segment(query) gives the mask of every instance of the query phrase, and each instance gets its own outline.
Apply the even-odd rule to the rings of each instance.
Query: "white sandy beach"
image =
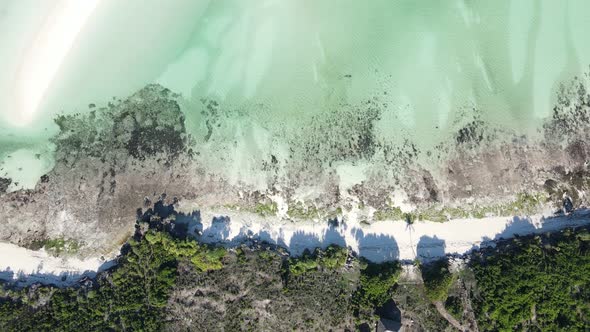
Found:
[[[106,267],[110,265],[98,257],[94,257],[82,260],[77,258],[61,258],[52,256],[43,250],[36,251],[27,249],[10,243],[0,243],[0,279],[9,280],[16,280],[21,284],[27,285],[36,282],[59,284],[70,284],[78,280],[80,276],[85,275],[92,276],[98,271],[101,266]]]
[[[212,223],[213,218],[222,214],[202,214],[203,229],[201,241],[211,243],[223,242],[233,246],[247,238],[263,240],[286,247],[294,255],[300,255],[304,250],[336,244],[342,246],[348,246],[365,258],[378,262],[396,259],[410,261],[416,259],[426,260],[446,255],[462,255],[477,247],[492,244],[494,240],[535,233],[540,233],[590,224],[590,212],[582,210],[571,216],[536,215],[531,217],[491,217],[480,219],[459,219],[443,223],[422,221],[409,225],[402,221],[382,221],[367,225],[362,225],[352,216],[345,216],[338,226],[330,226],[325,223],[308,223],[285,221],[265,221],[256,216],[240,219],[235,218],[227,222]]]
[[[300,255],[306,249],[312,250],[317,247],[324,247],[333,244],[350,247],[361,256],[376,262],[400,259],[399,260],[411,261],[417,258],[425,261],[446,255],[461,255],[481,246],[493,245],[493,240],[534,233],[540,233],[590,224],[590,211],[582,210],[571,216],[548,217],[541,215],[530,217],[493,217],[481,219],[467,219],[455,220],[444,223],[426,222],[417,222],[409,227],[404,221],[389,221],[377,222],[369,226],[362,226],[352,219],[340,221],[338,226],[330,226],[325,223],[294,223],[290,221],[271,219],[265,219],[255,215],[245,213],[234,219],[219,218],[223,213],[202,213],[202,233],[200,240],[207,243],[221,243],[229,247],[235,246],[249,239],[265,241],[286,247],[294,255]],[[110,265],[98,257],[93,257],[82,260],[75,258],[62,259],[51,256],[44,251],[34,251],[6,243],[0,243],[0,278],[20,280],[21,285],[36,282],[62,284],[72,284],[82,275],[93,275],[95,271]]]

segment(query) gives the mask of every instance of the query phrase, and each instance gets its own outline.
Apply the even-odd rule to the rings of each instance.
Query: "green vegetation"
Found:
[[[287,215],[291,218],[306,220],[310,220],[316,218],[320,216],[320,214],[318,210],[315,206],[311,205],[307,206],[301,202],[297,202],[295,203],[289,204]]]
[[[268,203],[258,203],[254,208],[254,212],[262,216],[272,216],[277,214],[278,210],[277,204],[275,202],[272,202]]]
[[[260,251],[258,256],[261,260],[269,262],[272,261],[275,256],[279,256],[273,251],[267,250],[264,250]]]
[[[222,260],[227,251],[223,248],[208,247],[200,245],[195,240],[180,240],[173,238],[167,233],[150,230],[144,236],[145,240],[153,247],[158,247],[176,260],[187,259],[193,264],[196,269],[203,272],[222,268]],[[138,241],[132,239],[129,241],[132,249],[138,247]],[[133,256],[127,258],[135,259]]]
[[[289,268],[289,274],[292,276],[298,276],[303,274],[309,271],[317,270],[318,268],[318,262],[314,259],[309,258],[305,258],[301,260],[295,260],[291,261],[288,268]]]
[[[454,275],[450,272],[448,259],[445,258],[426,264],[419,265],[424,283],[425,291],[426,296],[433,302],[446,300],[448,296],[448,291],[454,280]]]
[[[398,307],[403,311],[403,315],[407,320],[411,320],[414,326],[420,326],[415,330],[426,331],[455,331],[449,328],[449,323],[444,317],[440,315],[435,306],[425,295],[423,286],[419,284],[411,282],[403,282],[394,287],[393,294],[393,299]]]
[[[525,237],[499,242],[495,248],[487,248],[473,253],[467,268],[459,273],[450,273],[448,260],[444,259],[419,266],[424,284],[411,282],[398,283],[402,266],[397,262],[373,263],[351,256],[348,249],[335,246],[304,253],[301,257],[290,257],[280,248],[260,243],[253,248],[242,246],[228,252],[224,249],[202,245],[192,239],[177,238],[163,230],[172,229],[166,220],[159,220],[142,234],[138,232],[123,248],[117,266],[73,287],[35,286],[19,289],[6,287],[0,290],[0,331],[75,331],[79,330],[120,331],[201,330],[205,327],[210,330],[352,330],[360,324],[373,325],[387,302],[393,299],[405,317],[426,330],[446,330],[448,323],[432,303],[441,301],[449,313],[466,325],[476,320],[481,331],[541,330],[558,331],[589,330],[590,322],[590,234],[587,230],[580,230]],[[56,241],[58,249],[62,242]]]
[[[590,248],[590,238],[587,230],[574,231],[566,230],[558,233],[512,239],[498,244],[497,248],[483,250],[475,254],[470,265],[475,275],[478,291],[475,297],[476,311],[480,329],[508,331],[517,330],[570,331],[580,331],[590,329]]]
[[[50,239],[45,241],[43,245],[44,249],[49,253],[55,256],[59,256],[62,254],[66,254],[68,255],[77,253],[81,245],[80,243],[74,240],[68,239],[59,238],[57,239]]]
[[[320,269],[335,270],[344,266],[348,255],[348,249],[331,245],[324,251],[317,249],[311,254],[306,251],[301,257],[295,258],[290,258],[287,263],[288,275],[294,277],[299,276],[308,272]]]
[[[403,217],[407,224],[409,225],[413,224],[416,220],[417,219],[415,215],[410,213],[404,213]]]
[[[444,304],[445,307],[450,314],[458,320],[460,321],[462,319],[463,311],[463,306],[459,297],[455,296],[448,296]]]
[[[403,213],[399,207],[395,206],[388,206],[374,212],[373,219],[377,221],[386,220],[402,220],[411,223],[417,220],[439,222],[443,222],[454,219],[467,218],[476,218],[480,219],[489,216],[501,216],[530,215],[539,212],[539,209],[548,201],[549,196],[543,192],[530,194],[526,193],[519,193],[514,200],[504,204],[500,204],[485,206],[471,204],[467,204],[463,207],[453,207],[433,205],[426,207],[419,208],[415,211],[410,213]]]
[[[177,276],[177,266],[180,261],[189,261],[197,271],[207,271],[222,268],[221,261],[226,251],[222,249],[213,249],[198,245],[195,241],[174,239],[167,233],[149,230],[142,239],[130,239],[118,264],[113,270],[101,273],[91,285],[78,288],[70,287],[60,289],[49,286],[40,287],[31,298],[26,289],[0,298],[0,330],[5,331],[22,331],[55,330],[69,331],[80,330],[113,330],[156,331],[162,327],[166,305]]]
[[[353,300],[357,307],[360,316],[369,315],[377,308],[381,306],[391,299],[393,289],[397,282],[401,269],[399,262],[387,262],[379,264],[363,261],[361,268],[360,281],[359,285],[353,297]]]
[[[0,331],[56,330],[63,331],[90,330],[113,330],[158,331],[166,328],[175,330],[193,321],[205,324],[196,326],[190,324],[184,329],[193,330],[208,326],[217,326],[221,329],[234,330],[257,330],[264,326],[249,318],[261,311],[264,317],[275,317],[272,324],[280,331],[292,326],[299,329],[324,330],[337,326],[350,328],[360,321],[373,321],[376,308],[390,299],[400,271],[399,262],[378,264],[363,262],[349,256],[348,249],[334,246],[308,253],[298,258],[289,258],[281,255],[280,250],[239,248],[229,253],[223,249],[204,246],[192,240],[174,238],[165,231],[156,231],[156,227],[128,241],[116,267],[100,274],[80,287],[57,288],[52,286],[31,287],[19,290],[7,288],[0,292]],[[274,306],[264,309],[257,306],[271,298]],[[186,301],[200,303],[199,299],[207,300],[200,305],[186,307]],[[206,303],[227,308],[219,313]],[[187,310],[191,312],[191,321],[184,320]],[[208,296],[197,295],[208,291]],[[294,311],[292,303],[299,304]],[[235,299],[226,303],[225,298]],[[184,299],[186,293],[190,298]]]
[[[297,265],[298,258],[289,257],[279,248],[263,245],[253,248],[242,246],[240,255],[231,250],[224,261],[224,268],[206,273],[197,273],[194,269],[184,270],[179,276],[168,306],[170,310],[167,331],[330,331],[354,330],[354,316],[352,312],[351,297],[358,283],[357,273],[359,268],[354,257],[350,265],[338,263],[339,268],[333,269],[332,261],[342,262],[340,254],[346,254],[346,250],[336,247],[323,251],[317,250],[313,253],[324,258],[313,257],[314,261],[319,260],[318,268],[309,270],[295,277],[291,276],[285,285],[285,276],[288,261]],[[311,254],[302,259],[309,260]]]

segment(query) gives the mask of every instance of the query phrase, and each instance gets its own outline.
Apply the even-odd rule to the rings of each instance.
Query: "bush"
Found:
[[[380,264],[365,262],[364,267],[361,271],[360,280],[360,284],[354,296],[357,304],[360,310],[371,311],[378,307],[382,306],[386,302],[391,299],[392,291],[398,280],[401,269],[399,262],[386,262]]]
[[[193,240],[181,240],[171,237],[168,233],[149,230],[141,240],[130,239],[125,252],[114,269],[100,274],[90,287],[68,287],[59,289],[49,286],[45,286],[30,292],[37,294],[47,294],[47,301],[34,301],[24,302],[28,295],[26,290],[16,299],[0,298],[0,331],[26,331],[49,330],[71,331],[78,330],[116,330],[157,331],[161,329],[166,315],[166,309],[171,291],[175,284],[177,276],[177,266],[180,260],[189,260],[199,272],[220,269],[226,252],[224,248],[211,248],[199,245]],[[10,311],[9,315],[3,314]]]
[[[476,299],[476,312],[481,329],[494,330],[521,330],[534,329],[551,331],[564,330],[590,330],[590,324],[590,245],[588,231],[584,230],[577,234],[568,229],[560,233],[523,237],[499,243],[496,249],[486,249],[474,254],[470,266],[476,278],[479,295]]]
[[[458,320],[461,320],[463,315],[463,307],[461,301],[461,299],[455,296],[449,296],[446,300],[444,305],[448,312]]]
[[[431,263],[421,265],[420,268],[424,284],[426,296],[433,302],[446,300],[448,296],[448,291],[454,280],[454,275],[450,272],[448,259],[444,258]]]
[[[298,276],[320,268],[328,270],[335,270],[344,266],[348,255],[348,252],[346,248],[331,245],[324,251],[318,248],[311,254],[306,251],[301,257],[295,258],[290,258],[288,261],[288,271],[290,276]]]

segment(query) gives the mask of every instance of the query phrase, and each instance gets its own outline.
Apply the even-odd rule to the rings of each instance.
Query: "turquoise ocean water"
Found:
[[[257,162],[253,156],[286,155],[290,142],[304,136],[310,123],[325,122],[328,130],[354,125],[354,118],[367,116],[366,103],[371,100],[379,109],[379,116],[372,121],[375,133],[380,139],[396,143],[409,139],[423,152],[432,149],[473,116],[474,110],[487,123],[532,135],[550,112],[559,84],[588,70],[590,49],[586,34],[590,29],[590,2],[582,0],[560,1],[506,1],[314,0],[124,1],[106,0],[98,2],[60,62],[31,121],[17,126],[11,120],[20,111],[14,101],[27,94],[26,90],[15,92],[14,84],[19,78],[19,68],[29,66],[27,52],[47,52],[36,38],[60,2],[8,0],[0,4],[0,65],[5,74],[0,81],[0,175],[23,179],[20,183],[34,183],[34,179],[52,167],[51,146],[46,140],[57,130],[51,119],[58,113],[88,112],[90,103],[104,105],[113,99],[124,98],[149,83],[159,83],[181,95],[181,105],[187,119],[187,128],[195,136],[212,168],[224,168],[234,180],[247,179],[256,183]],[[203,99],[213,100],[220,106],[214,115],[204,112]],[[212,135],[205,135],[213,115],[217,125]],[[341,122],[343,116],[353,120]]]

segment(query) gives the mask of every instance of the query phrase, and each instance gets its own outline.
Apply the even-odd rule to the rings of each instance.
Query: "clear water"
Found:
[[[393,143],[409,138],[424,152],[444,140],[474,108],[480,110],[482,118],[491,123],[529,134],[533,133],[550,110],[559,83],[585,71],[590,63],[590,46],[585,35],[590,29],[590,2],[583,0],[561,1],[418,1],[412,0],[334,1],[311,0],[127,1],[103,0],[91,11],[62,57],[43,91],[27,91],[27,84],[16,86],[21,68],[36,65],[27,62],[29,52],[51,53],[54,46],[43,47],[37,36],[65,0],[40,5],[37,0],[4,0],[0,5],[0,67],[5,74],[0,79],[0,144],[4,164],[9,153],[24,149],[50,151],[45,140],[56,130],[51,118],[58,112],[87,112],[89,103],[104,104],[113,98],[124,98],[148,83],[157,82],[181,94],[189,129],[199,141],[211,167],[227,169],[227,177],[257,182],[258,161],[252,156],[287,155],[290,140],[301,136],[312,121],[334,121],[323,115],[348,105],[353,111],[369,99],[375,99],[383,111],[375,125],[378,136]],[[219,102],[222,115],[212,137],[205,141],[206,129],[201,97]],[[15,121],[20,113],[19,98],[35,94],[43,97],[26,123]],[[51,166],[49,151],[38,162]]]

